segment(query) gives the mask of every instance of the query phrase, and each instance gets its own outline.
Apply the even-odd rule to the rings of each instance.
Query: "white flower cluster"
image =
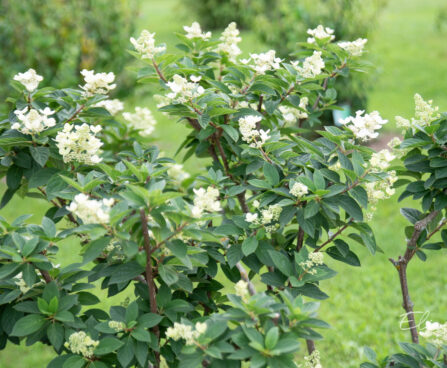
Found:
[[[387,178],[378,181],[366,183],[365,188],[368,196],[368,200],[371,206],[370,209],[371,212],[367,214],[367,219],[371,220],[373,212],[376,210],[376,206],[379,200],[383,200],[388,198],[395,194],[395,190],[396,189],[392,188],[394,184],[398,179],[395,171],[389,171]]]
[[[258,213],[246,213],[245,218],[246,221],[253,224],[258,225],[262,224],[263,225],[271,224],[273,222],[278,221],[282,211],[282,207],[276,203],[275,205],[271,205],[266,208],[260,211],[261,216],[260,219]],[[276,229],[280,225],[278,224],[274,225],[265,227],[266,231],[270,232]],[[256,208],[260,205],[257,204]]]
[[[306,109],[309,102],[308,97],[302,97],[299,104],[299,109],[292,107],[281,105],[279,109],[283,116],[285,122],[289,124],[293,123],[297,120],[302,119],[306,119],[308,116]]]
[[[281,213],[282,212],[282,208],[280,205],[276,204],[275,205],[271,205],[266,208],[268,209],[265,209],[261,210],[261,215],[262,215],[261,219],[261,223],[265,225],[275,221],[278,221]]]
[[[155,128],[157,122],[154,117],[152,113],[148,108],[142,107],[137,106],[134,113],[125,112],[123,115],[124,119],[130,123],[128,124],[134,128],[134,129],[139,130],[142,136],[146,137],[152,134]]]
[[[14,278],[14,282],[16,286],[18,286],[22,294],[25,294],[35,286],[39,285],[40,283],[40,282],[33,284],[31,287],[27,285],[24,279],[23,280],[23,275],[21,271],[20,273],[15,276]]]
[[[118,99],[108,99],[101,101],[94,105],[92,106],[95,107],[102,107],[108,111],[112,116],[117,114],[124,109],[124,104]]]
[[[182,164],[176,164],[170,164],[168,169],[167,172],[170,177],[174,179],[174,181],[179,182],[179,183],[186,179],[190,177],[190,174],[184,171],[183,166]]]
[[[364,111],[360,110],[356,112],[356,117],[351,116],[345,119],[340,119],[339,123],[345,126],[352,131],[355,137],[363,141],[367,141],[375,138],[378,136],[378,132],[375,130],[379,130],[382,126],[388,122],[388,120],[382,119],[378,112],[374,111],[369,114],[363,115]]]
[[[418,127],[430,126],[431,122],[439,118],[440,114],[438,113],[439,107],[432,107],[433,102],[432,100],[426,101],[419,94],[415,94],[414,98],[415,104],[415,117],[411,119],[411,121],[402,117],[398,116],[395,117],[397,127],[400,127],[404,129],[410,128],[414,129]]]
[[[114,203],[114,199],[104,199],[100,200],[90,199],[86,194],[80,193],[75,196],[74,199],[66,209],[72,212],[82,220],[84,224],[108,224],[110,220],[110,210]]]
[[[222,52],[227,54],[230,60],[235,61],[236,57],[241,54],[241,49],[236,45],[242,40],[239,36],[240,33],[235,22],[231,22],[224,31],[219,39],[221,42],[217,48],[217,52]]]
[[[210,39],[212,35],[211,32],[203,32],[202,34],[202,30],[200,24],[197,22],[193,22],[191,26],[184,26],[183,28],[187,34],[186,33],[186,37],[189,39],[200,38],[206,41]]]
[[[319,25],[314,29],[308,29],[307,32],[308,35],[312,36],[307,39],[308,44],[309,43],[315,43],[315,39],[327,41],[331,41],[335,38],[334,34],[333,36],[334,30],[328,27],[324,27],[323,25]]]
[[[59,131],[55,139],[60,154],[62,155],[64,162],[76,161],[82,163],[93,165],[102,161],[98,154],[103,143],[94,135],[103,129],[99,126],[89,125],[85,123],[81,125],[74,125],[66,123],[62,131]]]
[[[47,129],[56,125],[56,119],[48,117],[56,112],[47,107],[44,109],[34,110],[36,109],[31,109],[27,112],[28,108],[26,107],[22,110],[15,110],[14,112],[20,121],[15,123],[11,125],[11,129],[17,130],[25,134],[37,134]]]
[[[425,326],[425,330],[421,331],[420,335],[428,340],[433,344],[439,348],[440,348],[444,345],[447,345],[447,323],[441,324],[437,322],[433,322],[427,321]]]
[[[387,149],[383,149],[378,152],[373,153],[369,162],[371,168],[375,171],[382,171],[387,169],[390,165],[391,161],[393,161],[396,157]]]
[[[304,184],[297,182],[295,182],[289,192],[294,196],[298,198],[300,198],[307,194],[308,192],[308,187]]]
[[[139,52],[142,58],[144,59],[146,58],[151,59],[158,53],[162,52],[166,50],[166,46],[160,46],[156,47],[155,44],[155,38],[154,40],[155,33],[151,33],[147,30],[143,30],[138,38],[139,39],[131,38],[130,37],[130,41],[133,45],[137,52]]]
[[[249,143],[251,148],[261,148],[264,144],[270,137],[269,134],[270,130],[265,131],[261,129],[259,131],[257,128],[257,124],[262,120],[262,116],[251,115],[243,117],[238,120],[240,133],[241,131],[242,138],[245,142]]]
[[[312,55],[306,58],[305,59],[302,67],[299,66],[299,62],[297,61],[292,62],[292,64],[296,70],[300,73],[303,78],[313,78],[321,74],[325,66],[324,60],[322,58],[322,52],[318,51],[314,51]]]
[[[304,357],[305,362],[304,365],[299,366],[302,368],[322,368],[322,366],[320,360],[320,354],[318,350],[314,350],[309,356]]]
[[[79,331],[74,333],[70,335],[69,340],[64,345],[67,349],[71,350],[75,354],[80,354],[87,358],[91,358],[94,354],[95,348],[99,345],[99,341],[94,340],[83,331]]]
[[[351,42],[345,41],[347,42],[339,42],[338,45],[340,47],[349,53],[350,55],[355,57],[360,56],[364,53],[363,52],[364,47],[368,40],[366,39],[359,38],[356,40]]]
[[[298,264],[310,274],[316,274],[317,270],[312,268],[316,266],[323,265],[324,263],[324,253],[320,252],[313,252],[308,254],[308,259],[305,261]]]
[[[169,327],[166,332],[166,337],[177,341],[180,339],[184,339],[187,345],[193,345],[199,336],[205,333],[207,329],[207,323],[196,322],[194,331],[192,326],[176,322],[175,322],[173,327]]]
[[[116,331],[117,333],[122,331],[126,328],[126,324],[124,322],[116,321],[109,321],[108,326],[112,329]]]
[[[280,68],[281,59],[276,57],[276,50],[270,50],[266,52],[258,54],[250,54],[251,59],[253,60],[256,73],[261,74],[265,74],[266,71],[272,70],[276,70]],[[248,62],[248,60],[241,60],[241,62]]]
[[[195,196],[193,201],[194,205],[192,209],[192,215],[196,218],[200,218],[205,211],[212,212],[217,212],[221,210],[221,205],[219,199],[219,193],[218,189],[210,186],[206,190],[203,188],[193,189]]]
[[[242,279],[236,283],[234,287],[235,289],[235,294],[244,300],[246,300],[249,294],[248,285],[248,283]]]
[[[85,85],[80,87],[84,90],[84,95],[87,97],[91,97],[96,94],[100,94],[105,95],[116,87],[116,84],[111,84],[115,81],[115,76],[113,72],[105,73],[95,73],[94,70],[88,70],[84,69],[80,72],[84,76]]]
[[[177,103],[184,103],[201,95],[205,92],[204,88],[197,83],[201,78],[192,76],[190,78],[192,82],[188,82],[188,80],[177,74],[173,76],[173,80],[168,82],[167,84],[171,91],[166,97],[172,102]]]
[[[21,83],[25,87],[28,92],[32,92],[37,88],[39,84],[43,79],[43,77],[37,74],[35,70],[31,68],[32,69],[30,69],[24,73],[19,73],[14,76],[13,79]]]

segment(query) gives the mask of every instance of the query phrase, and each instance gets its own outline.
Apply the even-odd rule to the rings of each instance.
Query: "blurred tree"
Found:
[[[136,0],[117,0],[113,1],[103,0],[28,0],[24,1],[8,0],[0,0],[0,41],[3,51],[0,63],[0,100],[4,100],[8,93],[8,81],[15,73],[24,71],[31,67],[43,74],[45,83],[54,87],[63,87],[77,84],[80,79],[80,70],[95,68],[99,71],[112,71],[117,74],[122,93],[127,89],[124,73],[124,66],[129,57],[123,50],[129,48],[129,36],[133,33],[136,14],[138,9]]]

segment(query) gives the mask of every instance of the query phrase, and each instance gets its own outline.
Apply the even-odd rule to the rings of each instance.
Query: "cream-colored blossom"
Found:
[[[219,39],[222,42],[218,46],[216,51],[221,52],[227,54],[230,60],[235,61],[237,56],[241,55],[241,51],[237,44],[242,40],[239,35],[240,33],[235,22],[231,22],[224,31]]]
[[[126,328],[126,324],[124,322],[116,321],[112,321],[114,320],[110,321],[109,321],[108,325],[111,329],[115,330],[116,333],[121,332]]]
[[[74,333],[70,335],[68,342],[65,343],[64,346],[75,354],[79,354],[87,358],[93,357],[95,348],[99,345],[99,341],[94,340],[83,331],[79,331]]]
[[[43,80],[42,76],[38,75],[34,69],[30,68],[29,70],[23,73],[19,73],[14,76],[13,79],[21,83],[26,88],[28,92],[32,92],[38,87],[39,83]]]
[[[124,105],[123,102],[118,99],[108,99],[99,102],[92,106],[97,107],[102,107],[106,109],[111,115],[115,115],[117,114],[124,109]]]
[[[136,39],[132,37],[130,40],[137,52],[139,52],[142,58],[145,59],[145,58],[152,59],[157,54],[166,50],[166,46],[155,46],[155,38],[154,40],[155,33],[151,33],[147,30],[143,30],[138,38]]]
[[[420,331],[420,335],[433,344],[440,349],[443,345],[447,345],[447,323],[441,324],[437,322],[433,322],[427,321],[425,327],[425,329]]]
[[[247,116],[243,117],[238,120],[239,125],[239,129],[241,133],[243,142],[249,143],[250,147],[257,148],[261,148],[264,144],[270,137],[269,134],[270,130],[265,131],[261,129],[258,130],[257,127],[258,123],[262,120],[262,116],[252,115]]]
[[[316,266],[323,265],[324,263],[324,253],[320,252],[311,252],[313,253],[309,253],[307,260],[302,262],[299,264],[307,273],[312,274],[316,274],[317,270],[313,268]]]
[[[148,108],[144,107],[139,107],[137,106],[134,113],[127,112],[123,113],[124,119],[128,122],[130,126],[139,131],[142,136],[146,137],[151,135],[155,129],[155,126],[157,123],[152,113]]]
[[[378,152],[373,153],[369,162],[371,168],[375,171],[382,171],[387,169],[390,165],[391,161],[393,161],[396,157],[390,151],[386,149],[383,149]]]
[[[177,74],[174,75],[172,80],[167,83],[167,85],[171,91],[166,97],[172,102],[177,103],[184,103],[190,100],[198,97],[205,92],[204,88],[197,83],[192,82],[188,82],[188,80],[181,76]]]
[[[102,160],[98,155],[100,152],[100,148],[103,144],[95,135],[101,130],[101,126],[89,125],[85,123],[81,125],[74,125],[66,123],[62,131],[59,131],[55,138],[56,144],[59,150],[59,154],[63,157],[64,162],[71,162],[73,161],[90,165],[98,164]]]
[[[245,301],[249,294],[248,284],[247,282],[241,279],[235,285],[235,294],[240,297]]]
[[[339,42],[338,45],[340,47],[346,51],[352,56],[357,57],[362,55],[364,47],[368,40],[360,38],[356,40],[351,42]]]
[[[177,182],[181,182],[186,179],[190,177],[190,173],[185,172],[182,164],[174,163],[176,164],[169,164],[168,167],[169,167],[167,171],[168,175],[172,178]]]
[[[191,26],[184,26],[183,28],[187,34],[186,35],[187,38],[192,39],[196,38],[200,38],[204,40],[209,40],[211,37],[211,32],[203,32],[202,34],[202,30],[200,24],[197,22],[193,22]]]
[[[304,365],[300,365],[300,368],[322,368],[322,366],[320,360],[320,354],[318,350],[314,350],[309,356],[304,357],[304,361],[305,361]]]
[[[105,73],[95,73],[94,70],[89,70],[83,69],[80,74],[84,76],[85,85],[80,87],[84,90],[84,95],[87,97],[91,97],[96,94],[106,95],[117,86],[114,84],[115,76],[113,72]]]
[[[340,119],[339,123],[345,126],[353,132],[354,136],[362,141],[367,141],[371,139],[377,138],[378,134],[377,130],[379,130],[382,126],[388,122],[388,120],[382,119],[378,112],[374,111],[368,114],[364,114],[364,111],[360,110],[356,112],[356,117],[351,116],[345,119]]]
[[[194,331],[192,326],[176,322],[175,321],[174,326],[168,328],[166,332],[166,337],[177,341],[181,339],[185,340],[186,345],[194,345],[199,336],[206,332],[207,328],[206,323],[197,322]]]
[[[35,110],[37,109],[30,109],[29,112],[26,106],[23,110],[15,110],[14,112],[17,117],[20,121],[15,123],[11,125],[11,129],[17,130],[25,134],[38,134],[47,129],[56,125],[56,119],[48,117],[56,112],[47,107],[43,109]]]
[[[334,31],[334,30],[328,27],[324,27],[323,25],[319,25],[314,29],[309,29],[307,30],[307,34],[311,36],[307,40],[308,43],[315,43],[315,39],[322,40],[332,41],[336,37],[333,35]]]
[[[323,68],[324,69],[325,65],[324,61],[322,57],[322,52],[318,51],[314,51],[312,56],[306,57],[301,68],[298,61],[292,62],[292,64],[294,67],[303,78],[314,78],[322,73]]]
[[[110,220],[110,210],[114,203],[114,199],[101,199],[103,200],[90,199],[86,194],[80,193],[75,196],[74,199],[66,209],[72,212],[81,219],[84,224],[108,224]]]
[[[256,73],[260,74],[264,74],[270,70],[276,70],[280,68],[280,63],[282,60],[276,56],[276,50],[270,50],[266,52],[258,54],[250,54],[251,59],[253,60]]]
[[[290,194],[298,198],[300,198],[307,194],[308,192],[308,187],[305,185],[299,182],[295,182],[290,190]]]
[[[279,110],[282,114],[285,122],[289,124],[296,122],[297,120],[304,119],[308,118],[308,113],[306,109],[309,101],[307,97],[302,97],[299,104],[299,109],[296,108],[283,105],[279,106]]]
[[[218,189],[210,186],[206,190],[203,188],[193,189],[195,196],[193,201],[194,205],[192,209],[192,213],[193,217],[200,218],[205,211],[212,212],[217,212],[221,210],[221,205],[219,199],[219,193]]]

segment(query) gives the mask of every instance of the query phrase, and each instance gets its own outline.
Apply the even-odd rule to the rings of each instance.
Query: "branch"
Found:
[[[248,289],[251,296],[252,294],[252,296],[256,294],[256,290],[253,284],[249,278],[247,273],[245,269],[239,261],[237,264],[236,262],[236,266],[240,273],[242,279],[248,284]]]
[[[304,230],[300,227],[299,227],[297,235],[297,246],[296,251],[298,252],[302,249],[304,238]]]
[[[421,234],[426,228],[429,223],[439,214],[439,211],[433,211],[424,218],[425,219],[420,220],[414,224],[414,231],[411,238],[407,242],[406,250],[404,256],[399,256],[398,261],[391,258],[389,260],[395,267],[398,272],[401,289],[402,298],[403,302],[402,305],[406,313],[412,340],[413,343],[419,343],[417,327],[415,321],[413,306],[414,305],[411,299],[408,286],[407,271],[407,267],[409,263],[414,256],[417,250],[417,242]],[[429,236],[430,237],[440,229],[445,223],[444,219]]]
[[[156,64],[155,59],[152,59],[153,63],[153,65],[159,77],[163,82],[167,83],[167,79],[165,78],[163,74],[160,70],[157,63]]]
[[[74,120],[76,119],[76,118],[79,114],[85,107],[85,104],[82,104],[74,113],[65,123],[69,123]]]
[[[147,227],[148,220],[144,209],[140,209],[140,214],[144,244],[145,249],[146,253],[146,261],[145,276],[148,288],[149,295],[149,299],[151,312],[157,314],[158,312],[157,308],[156,295],[156,291],[153,276],[150,240],[148,226]],[[159,344],[160,336],[160,332],[157,324],[152,329],[154,333],[157,337]],[[156,362],[155,368],[160,368],[160,356],[158,352],[155,352]]]
[[[325,246],[330,243],[347,228],[352,220],[351,218],[349,221],[349,222],[339,229],[338,231],[328,238],[328,240],[324,242],[324,243],[314,250],[314,253],[318,252]]]
[[[42,276],[47,284],[52,282],[53,279],[52,278],[48,272],[44,270],[39,269],[39,270],[42,275]]]

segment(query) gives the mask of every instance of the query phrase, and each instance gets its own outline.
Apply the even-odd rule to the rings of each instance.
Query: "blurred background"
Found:
[[[144,29],[155,32],[157,43],[166,43],[170,51],[175,51],[175,32],[183,32],[182,26],[197,21],[217,37],[230,21],[236,21],[242,32],[242,56],[274,48],[282,58],[291,58],[300,46],[296,43],[307,39],[306,30],[321,24],[334,28],[337,40],[352,40],[360,37],[368,38],[367,53],[364,58],[367,73],[358,73],[337,83],[340,100],[353,111],[360,109],[377,110],[389,121],[376,145],[384,147],[390,138],[399,134],[395,127],[394,115],[411,117],[414,109],[413,96],[416,92],[440,106],[441,111],[447,111],[447,5],[445,0],[152,0],[0,0],[0,114],[9,108],[4,101],[12,92],[8,84],[14,74],[33,68],[45,78],[43,84],[58,87],[72,87],[79,84],[79,70],[112,71],[117,75],[118,87],[112,97],[122,99],[128,111],[137,105],[150,107],[159,122],[153,140],[166,154],[173,154],[185,135],[186,128],[156,111],[156,103],[151,96],[152,90],[135,85],[136,73],[140,66],[127,51],[130,47],[129,38]],[[396,197],[381,205],[372,222],[378,243],[384,253],[371,256],[365,251],[360,251],[363,267],[358,269],[337,263],[333,266],[341,275],[324,283],[323,288],[331,297],[321,305],[320,316],[332,325],[332,329],[324,332],[325,339],[317,342],[317,348],[321,351],[323,366],[337,368],[356,367],[363,361],[362,346],[369,345],[382,355],[396,347],[398,341],[409,340],[406,331],[400,331],[401,302],[397,274],[387,259],[396,256],[404,248],[403,218],[399,213]],[[446,260],[430,257],[426,263],[415,259],[409,270],[410,284],[416,311],[430,311],[429,319],[444,322],[447,302],[447,281]],[[9,346],[0,353],[0,368],[44,368],[54,355],[46,346]],[[0,214],[10,219],[17,217],[15,209],[26,204],[27,211],[35,214],[29,221],[40,221],[46,209],[40,200],[14,199]],[[66,263],[72,262],[70,247],[79,245],[68,242],[60,248]],[[187,161],[184,166],[192,172],[197,172],[197,165]],[[422,273],[430,283],[425,285],[417,276]],[[325,122],[332,125],[332,116],[325,116]]]

